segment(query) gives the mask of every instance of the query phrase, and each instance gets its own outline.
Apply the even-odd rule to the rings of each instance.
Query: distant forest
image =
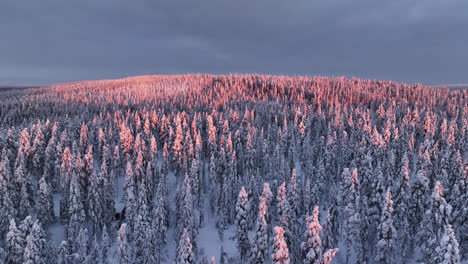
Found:
[[[115,80],[88,81],[20,89],[0,88],[0,262],[9,264],[76,263],[172,263],[183,264],[234,263],[317,264],[340,263],[423,263],[458,264],[468,260],[468,90],[427,87],[387,81],[319,77],[250,75],[199,75],[144,76]]]

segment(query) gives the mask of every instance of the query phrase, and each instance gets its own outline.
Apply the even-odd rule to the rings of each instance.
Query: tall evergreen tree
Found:
[[[242,186],[241,190],[239,193],[236,205],[236,236],[237,244],[240,254],[242,260],[244,260],[248,254],[249,249],[250,245],[248,237],[248,212],[250,208],[249,203],[247,192],[246,192],[244,187]]]
[[[393,225],[392,212],[393,214],[393,202],[391,198],[390,187],[387,191],[386,196],[384,207],[378,228],[377,241],[377,253],[375,259],[376,262],[385,264],[388,263],[394,263],[394,255],[393,257],[395,247],[396,231]]]
[[[289,264],[290,262],[288,246],[287,245],[284,238],[284,234],[285,232],[282,227],[276,226],[274,228],[276,235],[274,239],[274,252],[272,255],[272,259],[274,264]]]

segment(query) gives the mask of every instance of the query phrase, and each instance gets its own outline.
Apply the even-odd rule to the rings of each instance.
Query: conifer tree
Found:
[[[290,262],[288,246],[287,245],[284,238],[284,234],[285,232],[282,227],[276,226],[274,228],[276,235],[274,239],[274,252],[272,255],[272,259],[274,264],[289,264]]]
[[[237,245],[241,256],[241,260],[245,259],[248,254],[249,249],[250,245],[248,237],[248,220],[247,218],[249,209],[249,202],[247,193],[242,185],[242,187],[238,197],[236,205],[236,235]]]
[[[319,234],[322,229],[318,218],[319,216],[319,207],[316,205],[313,211],[313,215],[307,218],[307,229],[305,237],[305,241],[301,245],[303,263],[308,264],[313,264],[317,263],[321,260],[322,256],[322,250],[321,239]]]
[[[184,228],[184,229],[181,235],[177,248],[177,252],[175,264],[194,264],[196,263],[192,249],[192,245],[187,229]]]
[[[14,219],[11,219],[8,232],[6,236],[6,263],[18,264],[23,263],[24,247],[26,242],[24,239],[24,235],[22,234],[21,230],[17,228],[16,224]]]
[[[455,235],[451,225],[447,225],[443,228],[444,232],[440,239],[439,244],[435,250],[434,257],[432,260],[434,263],[447,264],[456,264],[460,263],[460,258],[459,245],[455,237]]]
[[[259,211],[256,223],[255,229],[255,233],[253,239],[252,248],[250,252],[250,264],[262,264],[266,262],[267,255],[268,251],[268,236],[267,223],[265,218],[266,212],[266,204],[267,200],[266,197],[262,197],[259,207]]]
[[[130,263],[128,254],[129,250],[129,245],[127,239],[127,232],[126,228],[127,226],[125,223],[121,225],[117,235],[117,251],[119,264],[126,264]]]
[[[53,202],[53,198],[49,187],[44,177],[42,177],[39,182],[38,201],[38,205],[39,205],[37,218],[43,226],[47,226],[51,223],[52,223],[54,219]]]
[[[375,259],[376,263],[394,263],[394,255],[393,257],[395,247],[396,231],[393,225],[392,212],[393,214],[393,202],[391,198],[390,187],[387,191],[386,196],[384,207],[378,228],[377,241],[377,253]]]
[[[27,264],[46,263],[46,236],[44,231],[37,220],[33,225],[31,231],[26,239],[26,246],[24,249],[23,262]]]

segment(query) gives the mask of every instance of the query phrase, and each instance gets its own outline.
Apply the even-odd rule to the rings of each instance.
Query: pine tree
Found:
[[[23,263],[24,246],[26,245],[26,241],[24,240],[24,236],[21,231],[17,227],[14,219],[11,219],[8,232],[6,236],[6,263],[18,264]]]
[[[26,239],[26,246],[24,250],[23,260],[25,264],[31,264],[46,263],[46,236],[44,231],[38,221],[34,222],[34,223],[30,233],[29,234]]]
[[[306,240],[301,244],[302,255],[303,263],[308,264],[314,264],[319,262],[322,257],[322,250],[321,239],[319,234],[322,229],[319,220],[319,207],[316,205],[313,211],[313,215],[307,218],[307,229],[305,237]]]
[[[129,245],[127,241],[127,226],[124,222],[124,224],[122,224],[118,232],[117,237],[117,247],[118,259],[120,264],[126,264],[130,263],[128,255],[129,253]]]
[[[63,152],[62,159],[62,164],[60,168],[60,187],[62,196],[60,202],[60,216],[63,222],[69,217],[68,214],[69,209],[68,208],[69,193],[70,183],[71,179],[77,177],[73,175],[72,160],[73,158],[68,147],[67,146]]]
[[[357,171],[358,170],[354,169],[352,175],[348,168],[344,168],[342,175],[342,205],[343,211],[345,236],[346,248],[346,261],[348,262],[351,256],[351,249],[353,244],[358,245],[359,232],[360,228],[360,216],[358,208],[359,194],[359,183],[357,175]]]
[[[39,208],[38,211],[38,215],[37,217],[43,226],[47,226],[51,223],[52,223],[54,219],[53,202],[52,193],[51,195],[50,189],[44,177],[42,177],[39,182],[38,201]]]
[[[157,205],[153,219],[152,227],[156,235],[156,239],[157,243],[156,244],[158,256],[158,259],[162,259],[161,252],[166,243],[166,235],[168,227],[166,223],[167,213],[165,205],[165,198],[164,193],[162,189],[163,182],[160,181],[158,186],[157,197]]]
[[[323,259],[318,263],[321,264],[330,264],[333,259],[333,258],[339,250],[338,248],[333,248],[335,249],[330,249],[325,252],[323,256]]]
[[[376,263],[394,263],[394,258],[393,256],[395,247],[396,231],[393,225],[392,212],[393,214],[393,202],[391,198],[390,187],[387,191],[384,207],[378,228],[378,232],[377,237],[378,240],[377,245],[377,253],[375,259]]]
[[[429,181],[425,174],[423,170],[419,170],[416,176],[416,181],[412,184],[411,189],[411,196],[409,206],[409,211],[411,222],[412,233],[417,233],[419,229],[419,226],[422,221],[424,213],[426,209],[427,203],[427,194],[429,190]]]
[[[8,225],[11,219],[13,219],[17,214],[16,208],[13,201],[14,191],[12,187],[11,180],[11,176],[9,163],[8,156],[4,154],[4,158],[2,162],[0,162],[0,240],[3,240],[5,237],[5,235],[8,231]]]
[[[187,229],[184,228],[183,232],[179,241],[179,243],[177,247],[177,252],[175,264],[196,264],[195,260],[194,255],[192,251],[192,245]]]
[[[460,263],[460,258],[459,245],[455,237],[454,231],[452,229],[451,225],[446,225],[444,228],[444,233],[440,239],[438,247],[435,249],[434,258],[432,259],[433,263],[442,264],[456,264]]]
[[[98,263],[96,264],[102,263],[102,262],[99,255],[99,246],[97,240],[96,235],[94,235],[94,240],[93,238],[92,243],[89,255],[88,262],[91,263]]]
[[[247,218],[249,209],[250,209],[248,197],[247,193],[242,185],[241,191],[239,193],[236,205],[236,236],[237,244],[240,254],[242,260],[244,260],[248,253],[250,246],[248,235],[248,220]]]
[[[268,251],[268,236],[267,223],[265,218],[266,212],[266,205],[267,201],[266,197],[262,197],[259,207],[259,211],[255,228],[255,233],[253,239],[252,247],[250,253],[250,264],[262,264],[266,262],[267,255]]]
[[[274,264],[288,264],[290,263],[289,252],[287,245],[285,241],[284,236],[285,232],[282,227],[276,226],[274,228],[276,235],[274,239],[275,243],[274,244],[274,252],[272,255],[272,259]]]
[[[422,243],[421,248],[423,255],[426,260],[434,259],[433,255],[434,251],[438,244],[444,234],[444,228],[449,225],[449,221],[451,220],[451,206],[448,204],[443,196],[443,191],[440,182],[436,182],[433,193],[432,193],[430,205],[424,214],[423,219],[418,237]]]
[[[108,258],[110,246],[111,241],[110,240],[109,234],[107,231],[106,225],[104,225],[102,233],[101,251],[102,261],[103,264],[107,264],[108,262]]]

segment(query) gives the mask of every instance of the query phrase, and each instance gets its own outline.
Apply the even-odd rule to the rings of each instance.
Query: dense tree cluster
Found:
[[[392,82],[340,78],[249,75],[175,75],[171,76],[145,76],[114,80],[78,82],[31,89],[0,91],[0,263],[210,263],[265,263],[415,263],[459,263],[468,257],[468,91],[441,89]],[[219,241],[233,239],[239,253],[228,255],[222,246],[220,256],[205,256],[199,230],[215,221]],[[234,228],[233,237],[224,235]]]

